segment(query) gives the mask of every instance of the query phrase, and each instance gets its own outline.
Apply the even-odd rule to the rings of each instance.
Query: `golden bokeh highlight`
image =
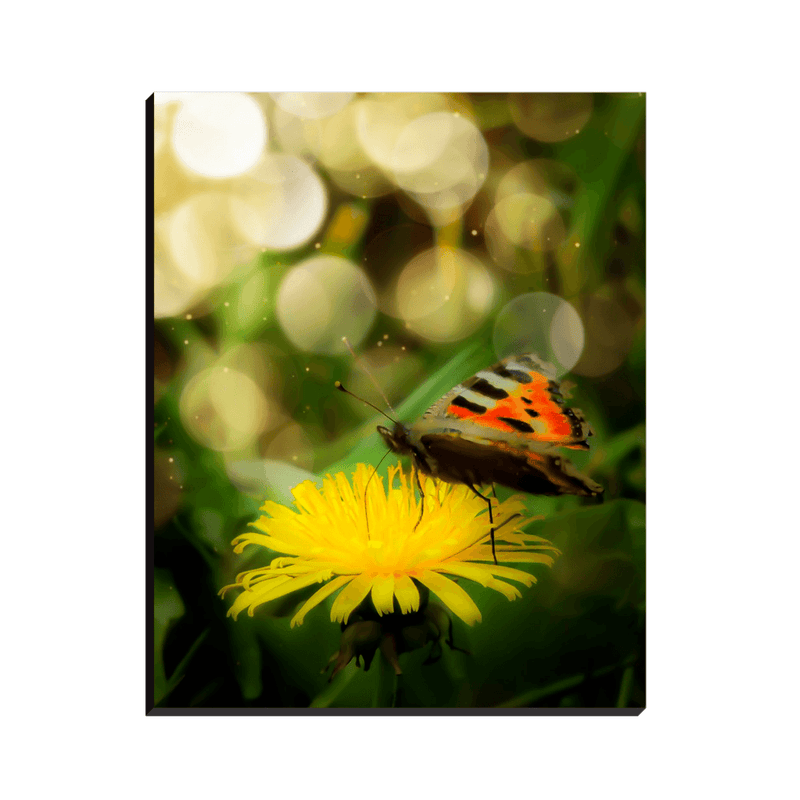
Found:
[[[453,292],[461,273],[461,263],[450,248],[433,248],[417,255],[405,266],[398,279],[395,292],[395,316],[408,321],[427,316],[439,310],[447,301]]]
[[[352,103],[335,115],[325,121],[321,127],[317,156],[337,185],[348,193],[364,198],[382,195],[392,190],[392,184],[379,167],[375,165],[365,151],[358,137],[357,131],[358,115],[358,103]]]
[[[279,252],[294,249],[308,242],[322,225],[329,207],[326,187],[317,172],[298,156],[271,153],[264,156],[252,170],[233,184],[232,213],[241,239],[253,245]]]
[[[509,243],[533,252],[542,252],[554,250],[563,242],[566,233],[562,219],[555,206],[548,198],[541,195],[528,193],[520,193],[510,195],[499,200],[487,219],[487,225],[498,232]]]
[[[323,125],[323,119],[305,119],[286,111],[273,103],[270,108],[271,132],[278,144],[282,152],[316,160],[321,144]]]
[[[396,286],[392,313],[405,321],[408,330],[428,340],[438,342],[451,342],[460,340],[478,328],[491,310],[496,292],[494,279],[480,260],[463,250],[447,246],[441,246],[427,250],[412,258],[400,274]]]
[[[234,369],[217,365],[202,370],[189,381],[181,393],[179,406],[182,421],[187,430],[198,442],[216,451],[238,453],[253,446],[261,433],[280,419],[280,413],[275,404],[269,401],[259,386],[247,375]]]
[[[375,93],[356,101],[356,130],[361,145],[374,164],[389,173],[393,171],[393,156],[398,141],[407,125],[414,120],[431,113],[440,112],[454,112],[471,119],[469,102],[463,102],[457,97],[434,93]]]
[[[547,197],[560,211],[572,206],[572,197],[578,188],[580,181],[572,168],[565,164],[551,159],[532,159],[515,164],[504,171],[495,191],[495,199],[499,200],[514,194],[529,193]]]
[[[495,203],[487,215],[484,225],[486,247],[494,262],[510,272],[541,272],[549,263],[541,255],[559,250],[566,240],[567,232],[562,210],[571,207],[573,193],[577,185],[577,178],[569,168],[547,159],[536,159],[517,164],[506,170],[495,189]]]
[[[154,105],[154,211],[157,216],[171,210],[197,192],[221,188],[221,181],[205,178],[191,171],[182,164],[175,153],[171,140],[174,120],[181,103],[172,101]]]
[[[391,183],[365,152],[359,140],[356,129],[359,101],[350,101],[351,95],[347,94],[347,102],[330,103],[326,108],[331,114],[302,116],[296,112],[298,108],[296,104],[275,105],[271,112],[276,137],[284,151],[318,162],[324,167],[330,178],[338,187],[349,193],[362,198],[373,197],[387,193],[393,188]]]
[[[593,108],[593,99],[590,93],[526,93],[510,95],[510,110],[515,124],[526,135],[541,142],[550,143],[564,141],[579,133],[591,116]]]
[[[281,329],[294,346],[303,351],[324,354],[336,354],[348,352],[342,338],[346,336],[355,348],[362,341],[373,324],[376,312],[376,300],[374,291],[363,270],[351,261],[337,256],[319,255],[305,260],[294,266],[284,277],[278,290],[277,315]]]
[[[389,162],[394,182],[429,213],[434,224],[442,225],[457,219],[484,183],[488,170],[488,147],[479,129],[470,121],[455,112],[434,112],[407,123],[396,140]]]
[[[279,93],[269,93],[278,107],[287,114],[302,119],[319,119],[329,117],[342,110],[355,95],[351,92],[283,92]]]
[[[187,93],[180,98],[180,107],[175,116],[172,127],[172,145],[180,161],[189,169],[198,174],[212,178],[225,178],[242,174],[256,164],[266,147],[268,135],[267,124],[263,111],[257,102],[247,94],[233,92],[229,93]]]
[[[170,144],[166,144],[155,157],[154,174],[154,209],[156,217],[166,213],[190,198],[194,194],[212,188],[209,182],[204,181],[197,176],[192,175],[179,163]]]
[[[231,346],[215,360],[215,366],[224,370],[232,370],[242,373],[251,379],[265,392],[274,392],[279,388],[274,385],[274,377],[278,372],[278,366],[270,350],[266,345],[259,343],[239,343]],[[272,421],[277,425],[277,417]]]
[[[188,277],[180,268],[172,256],[169,246],[169,219],[157,219],[154,228],[154,257],[153,310],[155,319],[181,315],[203,295],[204,289]]]
[[[569,372],[579,360],[583,351],[586,339],[581,317],[572,305],[557,295],[545,292],[532,292],[516,297],[504,306],[496,317],[493,334],[493,344],[496,355],[501,358],[518,353],[533,352],[555,365],[558,375]]]
[[[153,154],[155,158],[169,143],[172,124],[172,119],[173,113],[169,106],[165,104],[159,105],[154,103],[153,149]]]
[[[232,214],[233,195],[227,192],[210,191],[195,194],[167,214],[159,216],[155,222],[155,263],[154,308],[156,317],[171,316],[182,313],[211,289],[224,281],[236,266],[251,261],[258,251],[255,246],[243,241],[235,226]]]
[[[182,111],[212,99],[215,110],[222,108],[216,95],[161,94],[161,102],[156,105],[158,150],[155,160],[154,200],[156,216],[154,295],[155,317],[177,316],[194,307],[213,289],[227,281],[235,267],[250,262],[266,249],[278,252],[294,249],[305,244],[318,232],[328,212],[327,187],[312,166],[296,156],[277,153],[259,153],[257,161],[243,173],[227,178],[214,178],[194,172],[176,156],[176,126]],[[237,137],[226,136],[224,128],[226,146],[237,150]],[[245,95],[247,108],[256,101]],[[252,322],[255,314],[246,313],[247,321]]]

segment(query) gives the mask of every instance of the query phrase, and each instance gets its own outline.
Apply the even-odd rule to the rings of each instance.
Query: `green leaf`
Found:
[[[616,706],[618,708],[626,708],[628,707],[631,690],[633,684],[634,670],[632,666],[628,666],[625,670],[622,677],[619,694]]]
[[[573,167],[583,183],[576,197],[572,212],[573,229],[569,237],[581,243],[581,259],[598,258],[602,251],[599,242],[601,228],[607,218],[610,204],[618,185],[623,168],[632,151],[644,123],[645,102],[643,97],[634,96],[610,95],[603,109],[597,109],[590,124],[581,134],[563,143],[558,149],[558,158]],[[565,296],[571,296],[583,291],[594,289],[600,282],[601,272],[582,260],[575,264],[559,261]]]
[[[166,570],[158,569],[154,574],[154,703],[158,704],[164,697],[168,690],[168,682],[163,661],[163,649],[167,634],[171,626],[182,617],[185,611],[184,603],[174,586],[171,574]]]
[[[314,698],[309,705],[310,708],[327,708],[333,706],[342,693],[360,670],[356,666],[353,660],[347,666],[343,668],[339,674],[320,692]]]
[[[497,708],[509,708],[532,707],[544,699],[578,686],[587,680],[588,674],[578,674],[551,684],[542,688],[535,688],[520,694],[508,701],[498,704]],[[632,658],[622,663],[627,665],[623,673],[622,683],[630,688],[630,678],[633,674]],[[596,669],[591,673],[591,677],[600,677],[611,673],[619,669],[621,664]],[[627,705],[620,706],[618,702],[617,707],[627,707]],[[625,698],[627,703],[627,694]]]
[[[534,689],[519,695],[508,701],[499,704],[495,707],[502,708],[516,708],[532,706],[541,700],[555,694],[562,692],[579,685],[585,680],[585,675],[577,675],[566,679],[558,681],[543,688]]]
[[[255,629],[249,620],[231,621],[229,626],[230,636],[231,657],[233,661],[233,669],[244,700],[254,700],[262,694],[261,667],[261,652]]]
[[[206,628],[195,641],[185,655],[173,672],[167,683],[160,701],[155,702],[158,705],[163,705],[171,693],[183,679],[190,661],[208,635],[210,629]]]

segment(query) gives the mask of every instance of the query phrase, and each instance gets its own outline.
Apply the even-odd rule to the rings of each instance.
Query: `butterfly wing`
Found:
[[[581,410],[564,406],[565,395],[559,383],[553,366],[531,353],[508,358],[477,374],[455,387],[426,411],[422,419],[462,420],[477,423],[488,432],[513,433],[530,443],[546,443],[573,449],[588,449],[587,437],[593,433]]]
[[[560,455],[559,448],[588,449],[587,437],[593,433],[580,410],[564,407],[564,394],[553,367],[531,353],[508,358],[477,374],[455,387],[426,411],[418,422],[406,429],[409,440],[418,444],[417,460],[422,469],[445,480],[475,485],[496,483],[533,494],[553,495],[570,494],[593,496],[604,492],[601,486],[582,474],[566,459]]]
[[[495,483],[532,494],[545,495],[571,494],[585,496],[593,496],[603,493],[603,487],[584,475],[568,460],[560,455],[556,447],[544,445],[541,449],[515,447],[512,442],[496,439],[484,440],[453,430],[452,432],[423,434],[420,438],[426,453],[436,461],[441,479],[475,485]]]

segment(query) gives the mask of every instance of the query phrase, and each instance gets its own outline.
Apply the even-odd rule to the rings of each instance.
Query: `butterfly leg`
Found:
[[[459,647],[454,644],[452,618],[449,621],[447,642],[451,650],[455,650],[463,653],[471,656],[471,652],[463,648]]]
[[[496,566],[498,564],[495,549],[495,531],[493,517],[492,504],[490,498],[484,496],[471,484],[467,484],[474,494],[487,502],[489,512],[490,524],[490,532],[492,548],[492,555]]]
[[[421,500],[420,505],[420,512],[419,517],[414,527],[415,532],[422,519],[424,510],[424,494],[419,476],[419,470],[415,467],[413,468],[414,473]]]

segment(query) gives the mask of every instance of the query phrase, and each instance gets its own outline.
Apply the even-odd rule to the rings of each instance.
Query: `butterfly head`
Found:
[[[377,430],[384,440],[389,448],[396,453],[403,455],[409,455],[413,453],[413,449],[409,439],[407,430],[403,423],[395,423],[393,430],[382,426],[378,426]]]

